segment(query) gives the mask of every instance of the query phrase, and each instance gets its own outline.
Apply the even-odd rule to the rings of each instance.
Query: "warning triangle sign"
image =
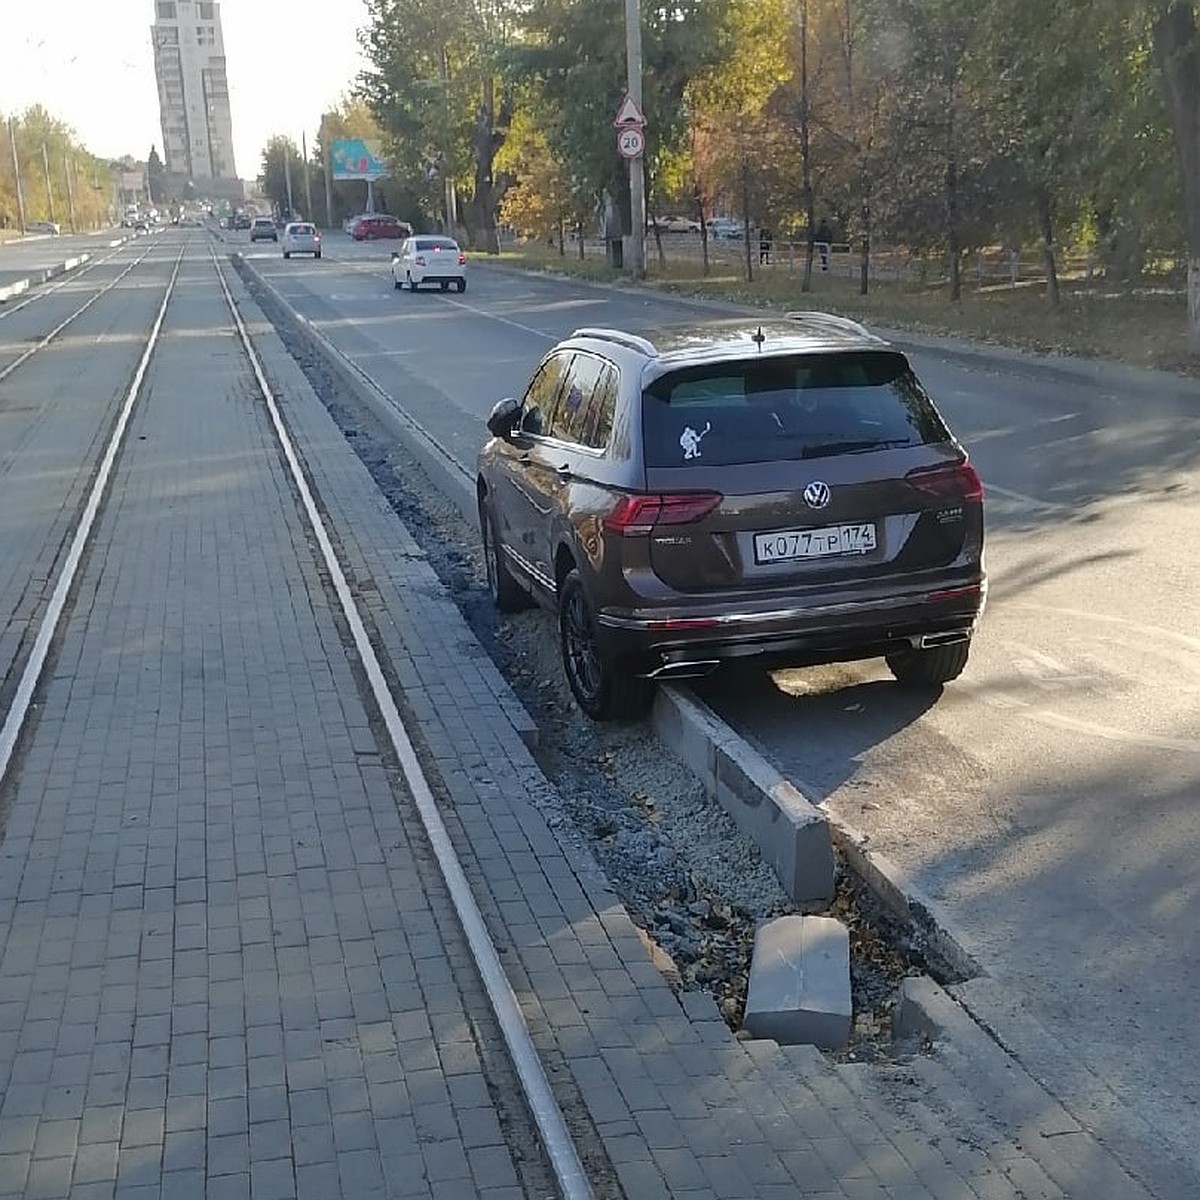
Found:
[[[632,97],[626,94],[614,121],[614,126],[620,127],[625,126],[643,126],[647,123],[644,114]]]

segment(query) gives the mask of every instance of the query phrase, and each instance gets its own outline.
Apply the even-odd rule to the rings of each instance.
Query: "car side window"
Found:
[[[556,405],[571,358],[570,354],[558,353],[550,356],[536,372],[527,389],[523,401],[520,428],[523,433],[541,437],[547,433],[554,415]]]
[[[549,436],[567,443],[583,444],[585,428],[593,395],[598,383],[603,365],[602,361],[589,354],[577,354],[572,361],[560,402],[550,422]]]
[[[608,447],[614,422],[618,389],[618,373],[610,363],[603,363],[586,415],[580,441],[591,449],[603,450]]]

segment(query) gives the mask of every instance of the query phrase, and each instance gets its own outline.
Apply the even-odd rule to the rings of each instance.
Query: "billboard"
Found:
[[[122,171],[120,175],[120,187],[123,192],[128,192],[132,193],[145,190],[145,179],[141,172]]]
[[[382,159],[382,149],[377,141],[358,138],[342,138],[331,140],[331,155],[332,175],[335,180],[375,180],[388,176],[388,170]]]

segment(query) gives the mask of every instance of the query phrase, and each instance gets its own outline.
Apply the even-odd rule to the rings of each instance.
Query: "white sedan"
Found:
[[[392,254],[391,269],[394,286],[397,290],[406,285],[413,292],[422,284],[437,283],[444,292],[453,284],[460,294],[466,290],[466,257],[456,241],[448,237],[433,235],[416,235],[406,239],[398,251]]]
[[[311,254],[317,259],[322,258],[321,243],[321,235],[313,224],[306,222],[293,222],[286,225],[282,237],[282,252],[285,260],[293,254]]]

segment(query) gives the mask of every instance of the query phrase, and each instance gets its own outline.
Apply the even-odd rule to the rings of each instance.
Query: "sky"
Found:
[[[0,15],[0,114],[10,115],[38,103],[72,128],[88,151],[109,159],[129,154],[144,161],[153,145],[163,152],[150,33],[154,15],[154,0],[62,0],[47,6],[32,0],[7,0]],[[363,0],[332,0],[309,10],[275,0],[222,0],[220,9],[230,87],[236,168],[241,179],[254,179],[259,173],[262,151],[271,135],[288,135],[299,145],[302,131],[312,146],[322,115],[349,90],[362,64],[355,35],[367,18]]]

